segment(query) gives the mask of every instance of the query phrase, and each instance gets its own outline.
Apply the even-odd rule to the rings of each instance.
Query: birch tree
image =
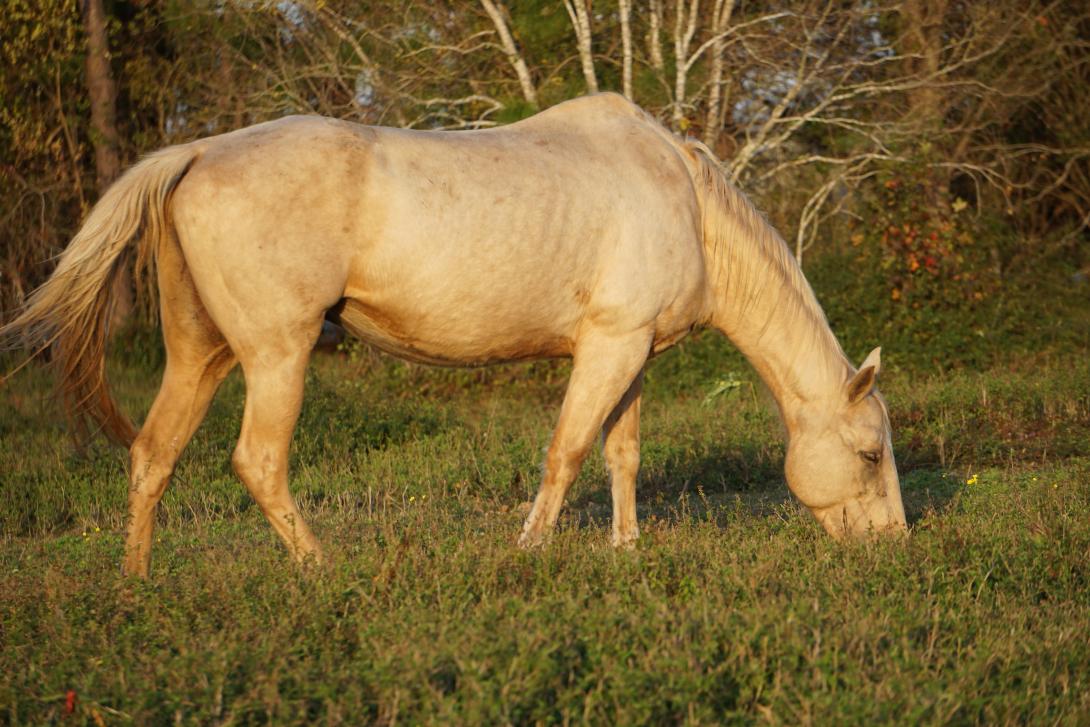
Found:
[[[503,11],[493,0],[480,0],[482,6],[485,10],[499,35],[504,53],[517,75],[524,99],[533,107],[538,107],[538,98],[529,69],[522,54],[516,46]],[[624,3],[629,0],[620,0]]]
[[[686,131],[688,124],[686,116],[686,95],[688,74],[704,48],[699,49],[697,53],[690,55],[689,50],[697,29],[700,0],[677,0],[675,8],[675,17],[673,39],[675,66],[675,73],[671,119],[675,130]]]
[[[576,38],[578,54],[588,93],[597,93],[599,89],[598,81],[595,69],[592,44],[592,34],[590,18],[590,0],[562,0],[571,21]]]
[[[722,129],[724,118],[724,110],[727,100],[723,98],[724,85],[723,81],[724,65],[724,58],[727,30],[736,0],[715,0],[712,16],[711,30],[712,36],[710,50],[710,70],[708,84],[708,98],[703,140],[709,147],[714,147]]]
[[[648,31],[647,40],[648,52],[651,68],[660,73],[664,71],[664,60],[661,33],[663,18],[663,7],[662,0],[650,0],[647,12],[648,16]]]
[[[622,93],[628,100],[633,100],[632,79],[633,51],[631,28],[631,13],[632,7],[631,0],[618,0],[619,16],[622,38]]]

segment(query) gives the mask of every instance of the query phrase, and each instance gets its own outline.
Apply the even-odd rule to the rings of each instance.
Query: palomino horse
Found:
[[[430,364],[469,365],[571,355],[572,374],[546,459],[543,481],[521,533],[520,545],[537,545],[554,529],[566,493],[599,431],[612,481],[614,545],[629,545],[638,535],[635,501],[642,373],[648,357],[672,345],[698,326],[711,325],[726,334],[750,360],[774,394],[789,435],[785,472],[790,488],[833,536],[904,530],[905,522],[886,409],[874,386],[880,365],[877,348],[857,371],[844,356],[806,280],[784,243],[748,200],[725,179],[705,146],[677,138],[621,96],[606,94],[569,101],[511,126],[481,131],[439,132],[367,127],[319,117],[291,117],[159,151],[134,166],[104,195],[61,258],[53,275],[0,333],[2,340],[53,349],[68,411],[132,448],[125,572],[145,575],[149,569],[154,513],[178,459],[202,419],[221,380],[239,362],[248,393],[233,466],[295,558],[320,558],[320,549],[288,491],[288,449],[303,397],[304,371],[326,314],[334,309],[347,330],[393,355]],[[113,282],[131,245],[139,259],[155,261],[167,363],[160,390],[139,434],[117,409],[105,384],[103,358]]]

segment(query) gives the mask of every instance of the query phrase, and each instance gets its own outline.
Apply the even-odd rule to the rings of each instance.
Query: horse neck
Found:
[[[795,413],[804,403],[834,396],[852,370],[795,258],[777,233],[742,193],[734,188],[707,159],[708,168],[703,176],[704,236],[712,303],[711,323],[729,338],[756,368],[776,399],[789,431],[794,429]]]

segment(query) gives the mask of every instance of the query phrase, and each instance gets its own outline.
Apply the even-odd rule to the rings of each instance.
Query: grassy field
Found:
[[[1085,354],[1022,357],[970,373],[898,369],[896,351],[887,351],[885,381],[912,535],[905,543],[835,545],[789,496],[782,478],[783,437],[767,396],[743,361],[709,333],[654,361],[646,386],[640,501],[642,537],[633,553],[610,549],[608,480],[599,454],[589,459],[550,546],[527,553],[513,547],[568,373],[562,362],[464,372],[421,368],[357,352],[316,357],[293,450],[293,490],[331,558],[321,570],[295,568],[228,464],[242,407],[242,379],[232,374],[184,459],[160,509],[151,581],[134,583],[119,576],[125,506],[124,455],[103,445],[78,457],[64,435],[45,373],[31,369],[5,386],[0,404],[0,722],[280,724],[662,723],[990,723],[1089,724],[1090,712],[1090,364]],[[115,388],[126,409],[142,417],[158,384],[158,356],[137,345],[114,363]]]

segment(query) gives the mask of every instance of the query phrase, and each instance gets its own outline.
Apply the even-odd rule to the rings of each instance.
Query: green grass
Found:
[[[227,381],[160,506],[151,581],[137,583],[119,576],[125,506],[124,454],[101,445],[84,458],[73,454],[41,371],[28,371],[5,387],[0,408],[0,723],[38,723],[63,720],[69,691],[76,693],[74,721],[88,723],[599,723],[1002,723],[1085,724],[1090,717],[1090,369],[1087,357],[1040,357],[996,364],[984,372],[911,373],[892,362],[885,381],[912,535],[906,542],[835,545],[789,496],[782,480],[783,437],[766,395],[742,361],[708,334],[653,362],[645,391],[640,506],[642,536],[634,553],[609,548],[609,488],[600,455],[588,459],[551,545],[528,553],[513,547],[569,370],[562,362],[464,372],[427,369],[362,354],[316,358],[293,451],[293,490],[332,561],[321,570],[295,568],[229,466],[244,392],[237,374]],[[143,415],[158,384],[156,355],[116,360],[112,377],[126,409]],[[718,381],[732,376],[742,384],[708,399]]]

